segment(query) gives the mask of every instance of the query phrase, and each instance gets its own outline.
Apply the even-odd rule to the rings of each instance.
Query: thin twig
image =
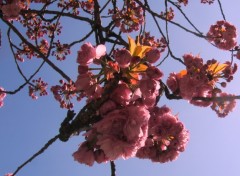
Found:
[[[223,11],[222,5],[220,0],[218,0],[218,2],[220,9],[222,15],[224,20],[226,21],[226,19],[225,15]]]
[[[54,143],[59,137],[59,135],[56,135],[56,136],[49,140],[44,146],[45,147],[43,147],[37,152],[33,155],[27,160],[17,168],[15,172],[14,171],[13,176],[17,174],[23,167],[29,163],[35,158],[39,155],[43,153],[47,148],[48,150],[48,147]]]

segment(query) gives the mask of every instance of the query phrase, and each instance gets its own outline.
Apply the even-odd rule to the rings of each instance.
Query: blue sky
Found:
[[[116,161],[117,173],[118,176],[128,176],[132,175],[145,176],[175,176],[180,175],[209,176],[216,175],[221,176],[230,175],[234,176],[240,174],[239,160],[240,156],[240,142],[239,138],[240,134],[240,111],[238,103],[233,113],[223,119],[218,118],[216,114],[209,108],[203,108],[195,107],[182,100],[177,100],[169,101],[163,98],[160,102],[158,106],[166,105],[172,108],[173,113],[178,114],[179,118],[190,132],[190,140],[185,152],[182,153],[176,161],[164,164],[154,163],[148,160],[142,160],[134,158],[127,160],[120,159]],[[66,110],[60,109],[58,103],[54,100],[52,95],[45,97],[41,97],[36,101],[32,100],[28,95],[27,90],[23,90],[19,94],[12,96],[8,95],[4,102],[5,106],[0,109],[0,137],[1,141],[0,160],[0,176],[13,171],[24,161],[43,146],[43,144],[58,133],[59,126],[66,114]],[[100,165],[96,164],[92,167],[85,166],[74,161],[71,155],[78,147],[82,140],[81,135],[72,138],[66,143],[58,141],[51,146],[47,151],[28,165],[17,174],[20,176],[32,176],[53,175],[64,176],[68,175],[75,176],[95,176],[110,175],[110,167],[109,163]],[[180,57],[185,53],[200,54],[205,60],[214,58],[223,62],[230,59],[230,53],[219,50],[215,48],[202,39],[199,39],[170,25],[169,26],[171,45],[175,54]],[[210,6],[200,4],[199,1],[189,2],[189,6],[184,9],[190,18],[199,29],[206,33],[210,25],[222,19],[216,0],[215,4]],[[7,90],[11,90],[24,81],[18,76],[6,39],[3,35],[2,47],[0,50],[0,86],[4,86]],[[239,13],[240,1],[234,0],[221,0],[227,20],[240,28]],[[77,77],[76,51],[73,50],[67,61],[59,64],[72,78]],[[169,59],[159,68],[165,72],[165,80],[169,72],[177,71],[176,72],[184,68],[180,64]],[[62,32],[68,36],[65,38],[73,41],[78,32],[84,32],[86,28],[67,23],[68,27]],[[38,76],[48,79],[54,84],[58,84],[59,75],[52,71],[51,72],[46,64]],[[225,90],[231,93],[240,94],[239,86],[240,76],[238,71],[233,81]],[[27,61],[21,64],[26,73],[30,73],[40,62],[36,58],[31,61]],[[151,30],[151,34],[159,35],[156,30],[152,28],[153,23],[149,23],[146,30]],[[7,29],[0,20],[0,26],[4,36]],[[182,18],[176,15],[176,19],[181,23],[185,23]],[[82,107],[81,103],[75,105],[76,112]],[[157,2],[154,7],[158,8]],[[75,49],[80,48],[79,44]],[[75,32],[70,32],[74,28]],[[235,62],[239,64],[240,60]]]

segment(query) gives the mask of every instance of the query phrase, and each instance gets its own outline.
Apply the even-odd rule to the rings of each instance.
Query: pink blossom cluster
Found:
[[[43,81],[42,78],[40,78],[36,80],[32,80],[33,84],[36,84],[34,85],[30,85],[29,88],[29,95],[32,99],[36,99],[39,97],[35,94],[38,92],[39,92],[39,95],[42,96],[48,95],[46,88],[47,90],[47,86],[48,84]]]
[[[60,80],[60,83],[61,85],[52,86],[51,89],[51,90],[53,94],[55,99],[60,103],[60,107],[69,109],[73,108],[73,103],[71,101],[72,98],[77,96],[76,93],[76,88],[73,82],[71,81],[68,83],[67,83],[62,80]],[[77,100],[81,100],[81,96],[80,94],[77,98]]]
[[[57,48],[53,51],[52,50],[52,55],[56,56],[57,60],[62,61],[66,59],[66,55],[68,55],[72,52],[70,52],[70,48],[69,45],[65,44],[61,44],[59,40],[55,43],[53,43],[53,47]]]
[[[236,100],[234,98],[235,95],[231,94],[224,93],[220,91],[221,92],[217,92],[215,96],[222,97],[219,99],[220,98],[213,100],[213,102],[211,106],[212,110],[214,110],[217,114],[219,117],[223,117],[227,116],[229,112],[230,112],[235,108],[236,104]]]
[[[140,27],[140,26],[144,21],[143,11],[142,7],[138,6],[138,5],[134,0],[130,0],[125,4],[124,8],[121,9],[117,8],[110,10],[109,9],[109,14],[113,15],[112,16],[113,21],[114,21],[116,26],[119,27],[122,32],[126,33],[130,33],[134,31],[138,31]]]
[[[237,71],[237,65],[232,66],[230,62],[226,62],[223,64],[218,63],[215,59],[207,61],[204,65],[203,59],[198,56],[194,56],[190,54],[183,55],[184,61],[185,66],[186,64],[186,69],[178,73],[171,73],[167,80],[167,84],[170,89],[173,93],[173,94],[178,95],[187,100],[192,104],[205,107],[210,105],[213,103],[216,91],[220,91],[216,83],[220,83],[220,86],[226,87],[226,82],[230,82],[233,78],[233,74]],[[218,94],[221,96],[226,94]],[[229,106],[227,107],[231,108],[234,106]],[[222,78],[224,81],[220,82]],[[228,110],[225,111],[229,112]],[[203,99],[206,98],[206,100]],[[224,114],[227,115],[227,113]]]
[[[226,21],[222,21],[217,21],[216,24],[212,25],[211,26],[208,33],[207,34],[207,39],[211,42],[213,42],[216,46],[217,47],[224,50],[229,50],[236,46],[237,43],[236,40],[237,35],[236,28],[235,26]]]
[[[34,51],[33,48],[29,47],[30,46],[24,43],[21,43],[20,45],[22,48],[22,50],[17,50],[16,54],[15,52],[15,57],[18,61],[23,62],[24,62],[24,58],[26,57],[28,59],[33,59],[31,58],[35,57],[39,58],[39,54]],[[40,52],[44,55],[46,55],[48,53],[49,45],[48,41],[44,39],[42,39],[39,43],[39,45],[37,47],[39,51]]]
[[[2,11],[4,19],[11,21],[11,20],[15,20],[17,19],[22,8],[21,4],[19,0],[10,0],[12,1],[7,1],[7,3],[3,5],[0,5],[0,10]]]
[[[69,11],[69,13],[71,13],[75,15],[79,15],[79,9],[81,6],[81,2],[77,1],[68,1],[63,0],[59,1],[57,5],[58,7],[63,9],[63,8]]]
[[[105,162],[111,160],[115,160],[121,157],[122,158],[127,159],[131,157],[134,157],[138,149],[143,146],[147,136],[148,123],[149,117],[149,111],[143,106],[135,106],[131,105],[121,109],[115,109],[105,115],[102,116],[102,120],[97,123],[93,125],[92,129],[85,134],[87,140],[80,147],[78,151],[73,154],[75,160],[79,161],[78,162],[87,164],[91,166],[96,160],[98,163]],[[93,157],[85,158],[87,157],[80,157],[84,155],[82,147],[86,142],[88,145],[87,151],[90,152]]]
[[[162,18],[170,21],[173,20],[174,16],[175,16],[173,8],[170,7],[169,10],[162,12],[160,14]]]
[[[155,107],[151,110],[151,114],[149,122],[148,137],[145,143],[145,146],[139,149],[136,155],[138,158],[147,159],[152,159],[150,161],[163,163],[175,160],[180,153],[184,151],[189,140],[189,132],[185,128],[182,122],[178,120],[177,116],[173,115],[168,107],[164,106],[160,108],[159,107]]]
[[[157,48],[160,48],[160,52],[164,52],[167,45],[166,40],[165,42],[164,38],[159,39],[155,39],[155,37],[150,35],[150,32],[145,32],[144,34],[140,36],[140,41],[141,45],[149,46]]]
[[[92,0],[88,0],[86,1],[82,1],[81,4],[81,8],[88,11],[92,11],[94,8],[94,1]]]
[[[4,102],[3,101],[6,96],[6,93],[2,91],[4,91],[4,88],[0,87],[0,106],[1,108],[4,104]]]
[[[102,88],[97,79],[97,76],[94,76],[94,75],[89,68],[89,65],[93,63],[97,64],[97,65],[101,63],[101,59],[100,58],[106,54],[106,47],[103,45],[99,45],[95,47],[90,43],[86,43],[84,44],[83,44],[78,52],[77,62],[79,65],[78,70],[79,74],[75,83],[76,89],[76,91],[81,92],[86,95],[89,99],[96,98],[100,97],[102,93]]]
[[[156,132],[154,140],[164,142],[156,147],[161,149],[164,144],[166,145],[166,151],[165,162],[170,161],[176,158],[178,154],[184,150],[188,139],[188,132],[175,116],[170,113],[170,109],[165,107],[157,108],[157,100],[160,95],[159,93],[161,88],[160,83],[163,73],[156,67],[152,65],[160,59],[160,52],[157,48],[151,47],[143,48],[133,51],[132,49],[128,50],[124,48],[115,50],[113,54],[113,59],[106,61],[104,57],[96,58],[98,47],[105,48],[101,46],[94,47],[88,43],[83,45],[78,53],[79,75],[75,85],[78,90],[85,92],[86,96],[90,96],[89,91],[94,85],[98,84],[96,75],[89,71],[89,63],[101,63],[104,75],[105,84],[100,98],[104,98],[101,96],[107,96],[106,100],[102,104],[95,114],[101,119],[92,125],[90,129],[84,134],[85,140],[73,154],[74,159],[79,162],[92,166],[94,162],[101,163],[120,158],[127,159],[135,156],[143,150],[148,147],[148,141],[153,135],[154,128]],[[112,86],[113,80],[118,82],[110,90],[107,94],[103,93]],[[156,148],[150,148],[151,152],[154,153]],[[159,130],[167,132],[160,134]],[[140,49],[143,53],[138,53]],[[158,160],[158,162],[163,162],[163,160]]]

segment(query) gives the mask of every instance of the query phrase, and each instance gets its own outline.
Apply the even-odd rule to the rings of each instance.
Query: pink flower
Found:
[[[106,46],[101,44],[97,46],[96,49],[96,54],[95,58],[98,59],[99,59],[106,54]]]
[[[150,97],[156,95],[154,96],[158,95],[158,92],[160,88],[160,86],[159,82],[153,79],[142,79],[141,81],[140,79],[139,87],[142,93],[143,97]]]
[[[116,50],[114,53],[114,58],[121,68],[125,68],[129,66],[131,61],[132,57],[129,51],[125,49],[120,49],[122,50]]]
[[[76,152],[73,153],[74,160],[79,162],[80,163],[87,164],[85,165],[92,166],[95,160],[94,158],[94,154],[92,150],[90,149],[89,149],[88,145],[88,141],[87,143],[86,141],[82,143]]]
[[[4,91],[4,88],[0,87],[0,106],[1,108],[4,104],[3,101],[6,96],[6,93],[1,91]]]
[[[77,79],[75,83],[76,89],[79,91],[85,91],[89,89],[94,83],[95,85],[96,80],[92,78],[92,74],[90,73],[85,73],[87,74],[82,74],[78,75]]]
[[[119,83],[121,84],[118,84],[115,90],[111,93],[110,98],[117,103],[124,106],[128,105],[131,99],[132,93],[131,89],[126,85],[128,84],[123,83]]]
[[[111,100],[106,101],[100,108],[99,111],[100,115],[103,115],[111,111],[116,109],[116,107],[117,107],[115,102]]]
[[[149,111],[142,106],[130,106],[123,109],[114,110],[107,114],[103,116],[102,120],[93,125],[92,134],[96,130],[97,140],[97,144],[104,152],[106,156],[110,160],[114,160],[120,157],[126,159],[134,156],[139,148],[143,146],[147,136],[147,131],[148,127],[147,125],[149,117]]]
[[[81,74],[85,74],[89,71],[89,67],[86,65],[78,65],[78,73]]]
[[[77,63],[81,64],[82,65],[87,65],[93,62],[93,59],[98,59],[104,55],[106,54],[106,47],[103,45],[99,45],[95,48],[96,47],[93,47],[91,43],[87,42],[88,43],[83,44],[81,47],[80,51],[78,51]]]
[[[223,117],[227,116],[229,112],[233,111],[234,107],[235,109],[236,104],[236,100],[234,98],[230,98],[235,96],[234,95],[225,93],[218,93],[216,96],[215,94],[216,98],[217,99],[213,99],[212,106],[211,105],[212,110],[214,110],[217,114],[219,117]]]
[[[158,108],[157,106],[151,114],[148,133],[149,137],[146,141],[145,146],[139,149],[136,156],[140,158],[148,158],[152,160],[154,162],[158,162],[163,163],[174,160],[178,157],[179,153],[184,151],[187,143],[189,139],[189,134],[182,123],[180,122],[176,116],[172,115],[170,109],[166,107]]]
[[[90,64],[93,60],[93,59],[96,55],[96,50],[92,45],[91,43],[86,43],[82,45],[80,51],[78,51],[78,53],[77,62],[82,65],[86,65]]]
[[[158,68],[153,66],[149,66],[146,71],[147,76],[151,79],[158,80],[160,80],[162,78],[163,74]]]
[[[108,159],[103,151],[103,150],[100,149],[95,151],[94,152],[95,161],[100,164],[101,163],[109,161],[109,159]]]
[[[151,49],[151,50],[147,52],[145,56],[146,56],[146,60],[150,63],[155,63],[157,60],[158,62],[158,60],[160,57],[160,51],[156,48],[155,48]]]
[[[170,74],[167,80],[167,85],[173,93],[177,93],[175,92],[179,91],[179,81],[178,77],[176,73],[170,73]]]
[[[191,71],[192,69],[201,68],[203,65],[203,59],[197,56],[193,56],[192,54],[184,54],[183,58],[184,60],[184,64],[185,64],[188,71]]]
[[[95,99],[100,98],[103,92],[103,88],[98,84],[94,83],[95,81],[94,79],[93,82],[94,84],[93,85],[88,88],[90,89],[85,90],[86,96],[88,97],[88,101],[92,101],[90,100]]]
[[[18,1],[19,0],[14,0],[9,4],[3,5],[1,8],[2,11],[5,19],[8,20],[13,20],[17,19],[21,10],[21,7]]]
[[[229,50],[233,48],[237,44],[236,39],[237,36],[236,27],[228,22],[227,22],[223,20],[221,21],[217,21],[216,24],[211,26],[207,35],[209,41],[214,43],[218,48],[225,50]]]
[[[196,88],[196,89],[193,95],[193,99],[189,101],[191,102],[190,103],[195,105],[197,106],[206,107],[212,104],[212,102],[210,101],[197,100],[197,98],[197,97],[210,98],[212,97],[212,90],[213,90],[212,86],[208,85],[203,85],[203,86]],[[195,97],[196,99],[194,99]]]

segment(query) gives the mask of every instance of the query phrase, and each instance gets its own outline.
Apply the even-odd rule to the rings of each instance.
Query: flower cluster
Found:
[[[139,149],[136,156],[143,159],[152,159],[150,161],[163,163],[177,159],[178,155],[185,150],[187,143],[189,139],[189,133],[185,128],[182,122],[179,121],[177,117],[173,115],[168,107],[164,106],[160,108],[156,107],[151,110],[151,116],[149,122],[148,137],[145,143],[145,146]]]
[[[79,9],[81,5],[81,2],[77,1],[72,1],[60,0],[57,5],[58,7],[64,9],[69,10],[69,13],[73,13],[75,15],[79,15]]]
[[[22,8],[21,3],[20,4],[19,0],[12,0],[14,1],[10,1],[10,3],[5,4],[1,6],[0,5],[0,10],[2,11],[4,19],[9,20],[7,21],[15,20],[17,19]]]
[[[121,31],[125,33],[129,33],[134,31],[138,31],[140,27],[140,25],[144,22],[143,9],[139,6],[137,4],[134,0],[129,0],[131,1],[127,1],[126,5],[120,11],[118,8],[111,10],[109,10],[109,14],[112,14],[112,18],[115,23],[116,26],[120,28]]]
[[[32,80],[33,84],[36,84],[34,85],[30,85],[29,88],[29,96],[33,99],[37,99],[38,97],[36,96],[36,92],[39,92],[39,95],[42,96],[48,95],[47,90],[46,92],[47,86],[48,84],[44,82],[41,78],[40,78],[36,80]]]
[[[59,40],[55,43],[53,43],[53,47],[57,48],[55,49],[57,50],[52,51],[52,55],[56,56],[57,60],[62,61],[66,59],[66,55],[68,55],[72,52],[70,52],[70,48],[69,45],[65,44],[61,44]]]
[[[51,89],[51,90],[53,93],[55,99],[60,103],[60,107],[63,108],[71,109],[73,107],[73,103],[71,101],[72,98],[76,96],[76,88],[73,82],[71,81],[68,83],[67,83],[62,80],[60,80],[60,83],[61,85],[52,86]],[[81,96],[79,96],[78,95],[77,100],[81,100]]]
[[[81,4],[81,8],[90,12],[94,9],[94,1],[92,0],[88,0],[86,1],[82,1]]]
[[[212,104],[211,107],[217,114],[220,117],[225,117],[229,112],[233,110],[236,105],[236,100],[234,99],[234,95],[230,94],[224,93],[220,91],[221,92],[216,92],[216,95],[214,95],[221,98],[215,99],[214,99]]]
[[[208,33],[207,32],[207,37],[209,41],[214,43],[216,46],[217,47],[224,50],[229,50],[233,48],[237,44],[236,39],[237,35],[236,31],[236,27],[228,22],[223,20],[221,21],[217,21],[216,24],[212,25],[211,26]]]
[[[185,66],[186,64],[186,70],[182,70],[181,72],[177,73],[171,73],[167,80],[167,84],[170,89],[173,93],[173,94],[181,96],[184,99],[189,100],[190,103],[195,105],[204,107],[208,106],[212,104],[211,98],[214,99],[216,90],[220,90],[215,83],[220,83],[220,86],[226,87],[226,82],[230,82],[233,78],[233,74],[237,71],[237,65],[231,66],[231,62],[227,62],[223,64],[218,63],[217,61],[213,59],[208,61],[204,65],[203,59],[197,56],[194,56],[190,54],[183,55],[184,61]],[[224,95],[223,93],[218,95]],[[224,81],[220,80],[223,79]]]
[[[4,91],[4,90],[1,86],[0,89],[0,106],[1,108],[4,104],[3,101],[6,96],[6,93],[2,91]]]
[[[141,45],[151,46],[152,47],[159,48],[160,50],[160,52],[164,52],[166,47],[167,47],[167,44],[165,40],[164,39],[164,38],[159,39],[155,39],[155,37],[150,35],[150,32],[146,32],[142,35],[140,35],[140,41]]]
[[[166,12],[161,12],[160,14],[163,19],[165,19],[169,21],[173,20],[175,13],[174,15],[174,11],[170,6],[169,10],[165,11]]]
[[[79,63],[79,75],[75,84],[78,91],[83,91],[88,98],[88,103],[93,99],[88,97],[92,94],[95,98],[95,92],[91,91],[92,87],[96,91],[96,86],[103,82],[105,83],[102,89],[102,93],[96,98],[104,98],[105,100],[95,114],[100,120],[93,124],[89,130],[84,134],[85,140],[73,155],[74,159],[79,162],[92,166],[94,162],[100,163],[121,158],[128,159],[126,158],[134,157],[138,154],[142,156],[141,151],[148,147],[150,138],[154,140],[156,144],[155,148],[147,149],[146,150],[156,153],[155,149],[160,150],[164,144],[167,147],[163,153],[168,153],[161,155],[168,159],[164,161],[170,161],[176,158],[178,154],[184,150],[188,139],[188,133],[182,124],[176,117],[171,114],[169,109],[165,107],[159,108],[157,106],[158,97],[161,91],[160,81],[163,74],[158,68],[153,65],[160,59],[161,52],[157,48],[141,45],[129,37],[129,49],[124,48],[115,50],[111,58],[103,57],[106,49],[101,45],[94,47],[89,43],[85,43],[81,48],[78,54],[77,62]],[[91,63],[101,64],[102,68],[98,74],[94,74],[89,67]],[[166,108],[169,112],[163,113]],[[163,162],[163,160],[158,160],[158,162]],[[160,134],[161,129],[164,132]]]

